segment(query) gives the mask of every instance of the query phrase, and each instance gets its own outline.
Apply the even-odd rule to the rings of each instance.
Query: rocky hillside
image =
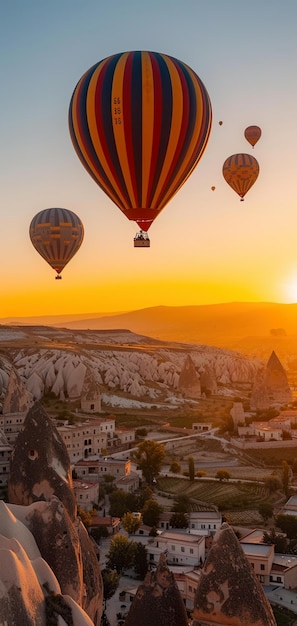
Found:
[[[93,379],[100,385],[103,405],[136,407],[151,405],[174,408],[186,398],[179,380],[189,355],[194,365],[194,375],[200,377],[202,394],[206,385],[217,395],[235,395],[249,389],[263,363],[260,359],[247,358],[240,353],[208,346],[159,341],[124,330],[102,331],[81,331],[34,326],[14,327],[0,326],[0,402],[5,396],[12,365],[34,400],[39,399],[46,393],[53,392],[59,399],[80,397],[86,372],[91,372]],[[186,384],[191,386],[191,380]]]

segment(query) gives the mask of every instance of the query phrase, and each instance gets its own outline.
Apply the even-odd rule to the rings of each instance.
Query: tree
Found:
[[[178,512],[185,513],[189,512],[190,508],[190,497],[185,494],[180,494],[174,501],[174,503],[172,509],[173,512]]]
[[[147,550],[145,545],[137,541],[135,549],[134,562],[134,568],[135,572],[140,579],[143,580],[148,570],[147,555]]]
[[[80,517],[82,522],[87,529],[88,529],[92,522],[92,516],[90,512],[87,512],[82,509],[78,506],[77,511],[77,515]]]
[[[274,527],[272,528],[271,528],[269,532],[264,531],[263,536],[263,542],[267,544],[274,544],[275,546],[275,552],[280,553],[287,553],[288,549],[288,542],[287,538],[283,535],[279,534],[277,534]]]
[[[216,479],[217,477],[220,481],[229,480],[231,476],[228,470],[224,469],[219,469],[216,474]]]
[[[181,466],[179,462],[175,461],[173,461],[170,466],[169,469],[170,472],[179,474],[181,471]]]
[[[289,479],[290,469],[288,464],[287,461],[283,460],[282,465],[282,482],[285,495],[288,496],[289,490]]]
[[[110,507],[110,515],[113,517],[118,517],[122,518],[125,513],[129,510],[129,505],[128,507],[127,498],[128,494],[124,490],[120,489],[116,489],[109,495]]]
[[[163,507],[159,505],[157,501],[153,499],[147,500],[142,511],[143,520],[144,524],[145,524],[152,527],[153,526],[157,526],[160,518],[160,516],[163,511]]]
[[[110,542],[109,551],[106,556],[107,558],[107,569],[116,569],[119,575],[126,569],[127,569],[133,564],[134,560],[134,556],[135,546],[134,542],[130,541],[122,535],[118,534],[113,537]]]
[[[293,539],[296,537],[297,531],[297,519],[294,515],[284,514],[279,514],[276,518],[276,525],[286,534],[289,539]]]
[[[102,574],[103,588],[103,595],[105,602],[112,597],[117,589],[119,584],[120,576],[116,571],[109,569],[103,569],[101,573]]]
[[[273,514],[273,505],[267,502],[261,502],[259,505],[258,509],[259,513],[262,517],[265,523],[269,518],[271,518]]]
[[[133,455],[133,457],[136,462],[141,470],[146,481],[151,486],[157,478],[160,472],[165,455],[165,450],[164,445],[157,442],[153,440],[145,440],[139,444],[137,451]]]
[[[141,522],[141,520],[133,515],[134,514],[130,512],[126,512],[121,519],[121,524],[128,534],[128,535],[135,534],[139,527]]]
[[[194,461],[193,457],[189,457],[188,461],[189,473],[189,477],[190,481],[194,481],[195,477],[195,468]]]
[[[267,490],[268,489],[270,494],[274,493],[275,492],[280,489],[281,489],[282,485],[280,478],[278,476],[270,475],[264,479],[264,483]]]
[[[176,528],[181,529],[188,528],[188,524],[189,520],[187,514],[182,512],[178,513],[179,512],[174,512],[170,519],[170,525],[172,528]]]

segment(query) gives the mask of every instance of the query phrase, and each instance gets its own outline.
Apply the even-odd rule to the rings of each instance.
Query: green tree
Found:
[[[120,576],[115,570],[107,569],[103,569],[101,573],[102,574],[103,588],[103,596],[105,602],[113,596],[117,589],[119,584]]]
[[[268,489],[270,494],[271,494],[277,491],[282,488],[282,484],[280,479],[278,476],[270,475],[266,477],[265,476],[264,482],[266,489]]]
[[[282,463],[282,482],[285,495],[288,496],[289,490],[289,481],[290,469],[288,464],[286,460],[283,460]]]
[[[189,512],[190,508],[190,497],[185,494],[180,494],[174,501],[174,503],[172,509],[173,512],[178,512],[185,513]]]
[[[77,511],[77,515],[80,517],[82,522],[87,529],[88,529],[92,522],[92,516],[90,512],[87,512],[82,509],[78,506]]]
[[[273,513],[273,507],[271,503],[267,502],[262,502],[259,504],[258,511],[259,513],[262,517],[264,521],[265,522],[272,517]]]
[[[107,569],[116,569],[117,573],[120,574],[125,570],[129,568],[133,564],[134,560],[135,544],[122,535],[118,534],[113,537],[110,542],[109,551],[106,556],[107,556]]]
[[[181,471],[181,466],[179,462],[175,461],[173,461],[170,466],[169,469],[170,472],[179,474]]]
[[[142,580],[144,579],[146,574],[148,570],[147,555],[147,550],[145,545],[137,541],[135,549],[134,562],[134,569],[137,576]]]
[[[188,528],[189,519],[188,518],[187,514],[182,512],[178,513],[179,512],[174,512],[170,519],[170,526],[173,528],[183,529]]]
[[[128,494],[124,490],[120,489],[116,489],[109,495],[110,507],[110,515],[113,517],[118,517],[122,518],[125,513],[129,510],[127,499]]]
[[[157,501],[153,499],[147,500],[142,511],[143,520],[144,524],[145,524],[152,527],[153,526],[157,526],[160,518],[160,516],[163,511],[163,507],[159,505]]]
[[[217,477],[220,481],[229,480],[231,476],[228,470],[224,469],[219,469],[216,474],[216,479]]]
[[[137,450],[133,455],[133,457],[136,462],[141,470],[146,481],[151,486],[157,478],[160,472],[165,455],[165,450],[164,445],[157,442],[153,440],[145,440],[139,444]]]
[[[263,542],[267,544],[274,544],[275,546],[275,552],[280,553],[287,553],[288,549],[288,541],[286,537],[284,535],[276,533],[275,527],[271,528],[269,532],[264,531],[263,536]]]
[[[128,535],[135,534],[139,527],[141,522],[141,520],[135,517],[132,512],[126,512],[121,519],[121,523],[123,527],[128,534]]]
[[[189,477],[190,481],[194,481],[195,477],[195,468],[194,461],[193,457],[189,457],[188,462],[189,473]]]
[[[294,515],[284,514],[279,514],[276,518],[276,526],[280,528],[286,534],[289,539],[293,539],[296,538],[297,530],[297,519]]]

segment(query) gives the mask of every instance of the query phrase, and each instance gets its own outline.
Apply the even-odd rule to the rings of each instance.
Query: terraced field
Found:
[[[219,509],[225,511],[230,510],[239,510],[256,509],[260,503],[267,501],[271,502],[271,497],[269,493],[261,483],[224,482],[207,480],[196,480],[192,482],[185,478],[160,477],[158,481],[158,491],[170,494],[173,496],[186,495],[192,499],[201,501],[216,505]]]

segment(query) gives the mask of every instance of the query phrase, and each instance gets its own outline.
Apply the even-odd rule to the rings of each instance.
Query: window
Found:
[[[264,571],[265,569],[265,564],[261,563],[260,566],[261,571]]]
[[[185,552],[185,547],[182,546],[181,548],[181,552]]]
[[[193,554],[194,552],[193,548],[190,548],[190,554]]]
[[[175,551],[175,545],[172,545],[171,547],[172,551]]]

